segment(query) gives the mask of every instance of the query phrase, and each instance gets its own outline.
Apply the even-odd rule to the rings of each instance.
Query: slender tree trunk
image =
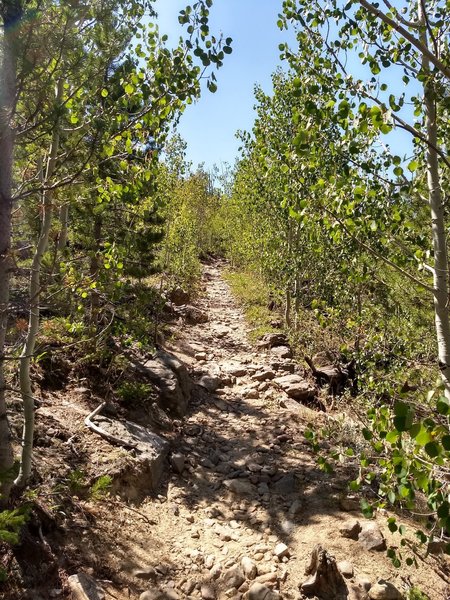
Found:
[[[63,252],[67,246],[68,238],[69,211],[69,204],[67,202],[60,207],[59,215],[60,227],[60,231],[57,244],[57,248],[58,252]]]
[[[286,284],[285,299],[285,314],[284,316],[287,327],[291,327],[291,310],[292,304],[291,281],[291,277],[289,273]],[[289,263],[291,262],[292,258],[293,235],[292,224],[289,218],[288,226],[287,245],[288,245],[287,252]]]
[[[38,242],[32,263],[29,289],[30,305],[29,325],[25,342],[20,359],[20,369],[19,374],[20,386],[23,404],[24,424],[22,438],[22,453],[19,473],[14,483],[17,487],[24,487],[31,473],[31,466],[33,443],[35,410],[30,373],[30,367],[34,352],[36,339],[40,322],[40,308],[41,286],[40,281],[42,260],[48,246],[49,235],[51,227],[53,207],[52,202],[53,190],[47,190],[42,193],[42,223]],[[45,175],[43,179],[44,183],[49,183],[55,168],[60,139],[60,124],[58,119],[54,126],[48,161]],[[63,89],[63,81],[59,80],[57,88],[56,99],[56,106],[58,109],[62,101]]]
[[[424,54],[422,58],[422,70],[425,77],[424,86],[425,119],[428,139],[429,143],[426,150],[428,196],[431,213],[433,249],[434,253],[434,297],[435,319],[438,347],[439,365],[446,396],[450,401],[450,342],[448,253],[446,239],[445,214],[439,167],[438,154],[435,150],[439,147],[438,138],[437,112],[434,97],[434,92],[430,77],[430,59]],[[420,38],[423,45],[428,47],[426,24],[425,4],[423,0],[418,0],[418,12],[421,28]]]
[[[299,328],[299,317],[301,302],[301,274],[299,269],[299,265],[297,263],[296,267],[295,282],[295,300],[294,313],[295,311],[294,320],[295,318],[294,327],[295,331],[297,332]],[[300,225],[297,226],[295,246],[296,261],[298,261],[298,256],[300,252]]]
[[[5,366],[4,359],[9,306],[10,272],[12,268],[12,263],[10,251],[11,243],[12,181],[12,173],[14,142],[14,131],[12,125],[12,119],[15,107],[15,99],[17,83],[17,53],[18,27],[22,14],[22,5],[20,1],[1,3],[0,13],[3,23],[3,34],[1,51],[0,80],[0,475],[9,472],[13,465],[13,458],[7,414],[5,379]],[[0,492],[2,504],[7,501],[11,487],[11,480],[2,481],[3,477],[0,481]]]
[[[94,229],[93,234],[95,247],[92,256],[90,266],[90,272],[91,280],[95,281],[98,275],[100,263],[99,257],[102,231],[102,218],[100,215],[96,215],[94,219]],[[90,324],[93,329],[95,329],[97,325],[98,317],[100,306],[100,297],[98,291],[92,288],[90,302]]]

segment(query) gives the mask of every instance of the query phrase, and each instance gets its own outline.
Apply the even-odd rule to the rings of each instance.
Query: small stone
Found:
[[[258,583],[270,585],[275,583],[277,581],[278,577],[277,573],[275,572],[270,572],[265,574],[264,574],[257,577],[256,580]]]
[[[170,458],[170,463],[173,469],[176,473],[180,474],[184,471],[185,467],[186,459],[185,455],[181,453],[174,453]]]
[[[244,583],[245,577],[243,573],[237,565],[224,572],[222,578],[225,586],[230,588],[233,587],[237,589]]]
[[[281,523],[281,530],[287,535],[291,535],[295,529],[295,523],[287,519]]]
[[[340,498],[339,502],[340,508],[344,511],[349,512],[353,512],[360,511],[360,501],[358,497],[354,496],[347,496]]]
[[[248,600],[275,600],[279,598],[278,594],[275,594],[271,589],[258,582],[253,583],[248,592],[247,595]]]
[[[275,373],[271,370],[266,369],[255,374],[252,377],[253,380],[261,382],[272,379],[275,377]]]
[[[244,594],[249,590],[250,586],[249,582],[245,582],[240,586],[239,591],[240,594]]]
[[[218,377],[205,375],[199,380],[198,384],[204,388],[211,393],[214,393],[218,388],[222,386],[222,382],[220,378]]]
[[[402,600],[403,596],[399,590],[391,583],[384,580],[380,580],[370,588],[368,595],[371,600]]]
[[[158,575],[153,567],[151,567],[147,569],[137,569],[133,570],[133,576],[144,580],[150,580],[154,581],[157,579],[157,575]]]
[[[181,587],[182,591],[187,595],[189,595],[192,593],[196,586],[196,584],[194,580],[188,580],[188,581],[184,583]]]
[[[283,543],[278,543],[280,544],[277,544],[274,550],[274,555],[279,559],[285,556],[289,556],[289,549],[287,545]]]
[[[218,579],[220,576],[222,572],[222,565],[219,563],[218,563],[212,567],[210,571],[210,575],[212,579]]]
[[[291,517],[296,517],[303,507],[302,502],[299,500],[295,500],[291,505],[288,512]]]
[[[257,569],[256,565],[251,558],[247,557],[243,557],[241,561],[241,565],[243,572],[247,579],[254,580],[257,574]]]
[[[262,470],[262,466],[254,462],[248,462],[246,465],[247,469],[251,472],[254,473],[258,473]]]
[[[207,359],[207,355],[206,352],[196,352],[194,356],[196,360],[200,361],[204,361]]]
[[[228,488],[232,492],[236,494],[240,494],[244,495],[249,494],[254,494],[254,487],[248,480],[238,479],[232,479],[230,480],[226,480],[223,482],[224,486]]]
[[[292,493],[296,491],[297,486],[295,476],[291,473],[280,478],[273,486],[273,491],[278,494],[284,495]]]
[[[273,380],[276,386],[280,388],[290,397],[300,402],[311,400],[315,398],[317,392],[315,387],[310,382],[295,374],[278,377]]]
[[[383,535],[377,523],[373,522],[369,522],[362,525],[361,531],[358,537],[358,542],[367,550],[384,551],[386,548],[386,543]]]
[[[354,574],[354,569],[352,564],[348,561],[342,561],[337,564],[338,568],[342,575],[346,578],[352,578]]]
[[[258,489],[258,494],[262,496],[263,495],[268,494],[270,490],[269,489],[268,484],[264,482],[263,482],[259,484]]]
[[[368,577],[364,576],[360,577],[356,580],[356,585],[358,586],[365,591],[368,592],[372,586],[372,582],[371,581]]]
[[[81,394],[86,394],[90,393],[90,389],[86,387],[77,387],[72,390],[76,393]]]
[[[215,600],[216,596],[216,595],[215,591],[213,587],[207,584],[203,584],[201,587],[201,596],[203,600]]]
[[[161,598],[161,592],[158,590],[149,590],[144,592],[139,596],[139,600],[160,600]]]
[[[173,587],[168,587],[163,588],[163,592],[162,597],[166,600],[180,600],[180,596]]]
[[[214,565],[215,561],[215,557],[212,553],[211,555],[207,555],[204,563],[206,568],[211,569]]]
[[[95,579],[84,573],[81,572],[71,576],[67,579],[72,596],[72,600],[104,600],[105,596],[103,589]]]
[[[242,377],[246,375],[247,374],[247,370],[245,366],[238,364],[225,364],[223,367],[224,371],[230,375],[234,376],[235,377]]]
[[[358,520],[348,520],[342,524],[339,528],[339,532],[341,535],[343,537],[355,540],[357,540],[362,528]]]
[[[279,346],[271,349],[271,353],[275,355],[280,358],[292,358],[292,351],[289,347],[285,346]]]

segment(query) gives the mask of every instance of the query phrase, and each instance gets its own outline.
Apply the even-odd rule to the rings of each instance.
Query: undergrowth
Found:
[[[266,333],[275,331],[271,323],[278,316],[269,309],[270,297],[270,291],[264,281],[256,275],[250,272],[225,271],[224,278],[229,284],[234,295],[243,306],[246,318],[252,328],[249,336],[251,341],[255,341]]]

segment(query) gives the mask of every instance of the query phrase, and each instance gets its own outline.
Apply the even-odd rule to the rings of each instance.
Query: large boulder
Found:
[[[305,380],[298,375],[294,374],[292,374],[279,377],[274,379],[273,382],[280,388],[290,397],[300,402],[307,402],[313,400],[316,395],[316,388],[309,382]]]
[[[194,325],[206,323],[209,319],[207,314],[198,308],[194,306],[190,305],[183,305],[178,307],[176,312],[183,317],[187,324]]]
[[[123,446],[134,450],[134,456],[127,457],[123,462],[119,461],[107,472],[114,479],[113,488],[117,488],[123,496],[133,499],[144,493],[156,490],[158,486],[163,473],[170,446],[167,440],[146,428],[131,421],[121,421],[98,414],[93,420],[94,425],[100,429],[99,434]]]
[[[258,343],[258,348],[270,348],[282,346],[289,346],[288,340],[286,335],[282,333],[276,332],[274,333],[268,333],[264,335]]]
[[[173,416],[181,417],[186,414],[191,394],[192,386],[192,382],[186,367],[175,355],[165,351],[159,350],[152,359],[148,360],[143,366],[143,371],[152,382],[159,388],[160,394],[160,403],[163,409],[167,410]]]

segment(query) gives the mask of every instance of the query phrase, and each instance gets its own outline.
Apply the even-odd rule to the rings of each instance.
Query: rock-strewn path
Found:
[[[389,537],[383,517],[378,517],[378,524],[366,521],[359,512],[349,513],[356,506],[346,497],[345,484],[350,472],[343,470],[329,476],[320,470],[303,433],[309,422],[318,429],[327,417],[292,400],[292,385],[311,389],[311,383],[305,382],[303,370],[279,348],[257,351],[247,342],[245,318],[221,276],[219,264],[205,266],[203,280],[206,293],[197,306],[208,315],[208,322],[183,326],[169,348],[190,366],[197,383],[187,418],[178,422],[179,444],[171,456],[172,468],[157,500],[149,499],[132,511],[118,501],[116,519],[117,541],[109,551],[110,570],[119,569],[128,586],[121,591],[114,587],[110,597],[149,600],[205,599],[266,600],[300,598],[299,584],[306,580],[305,569],[309,565],[313,548],[319,543],[335,556],[350,591],[349,598],[396,599],[397,589],[404,592],[412,580],[433,599],[445,598],[445,583],[429,566],[400,572],[394,569],[384,553],[385,542],[379,528]],[[380,578],[390,581],[389,585],[375,585]]]

